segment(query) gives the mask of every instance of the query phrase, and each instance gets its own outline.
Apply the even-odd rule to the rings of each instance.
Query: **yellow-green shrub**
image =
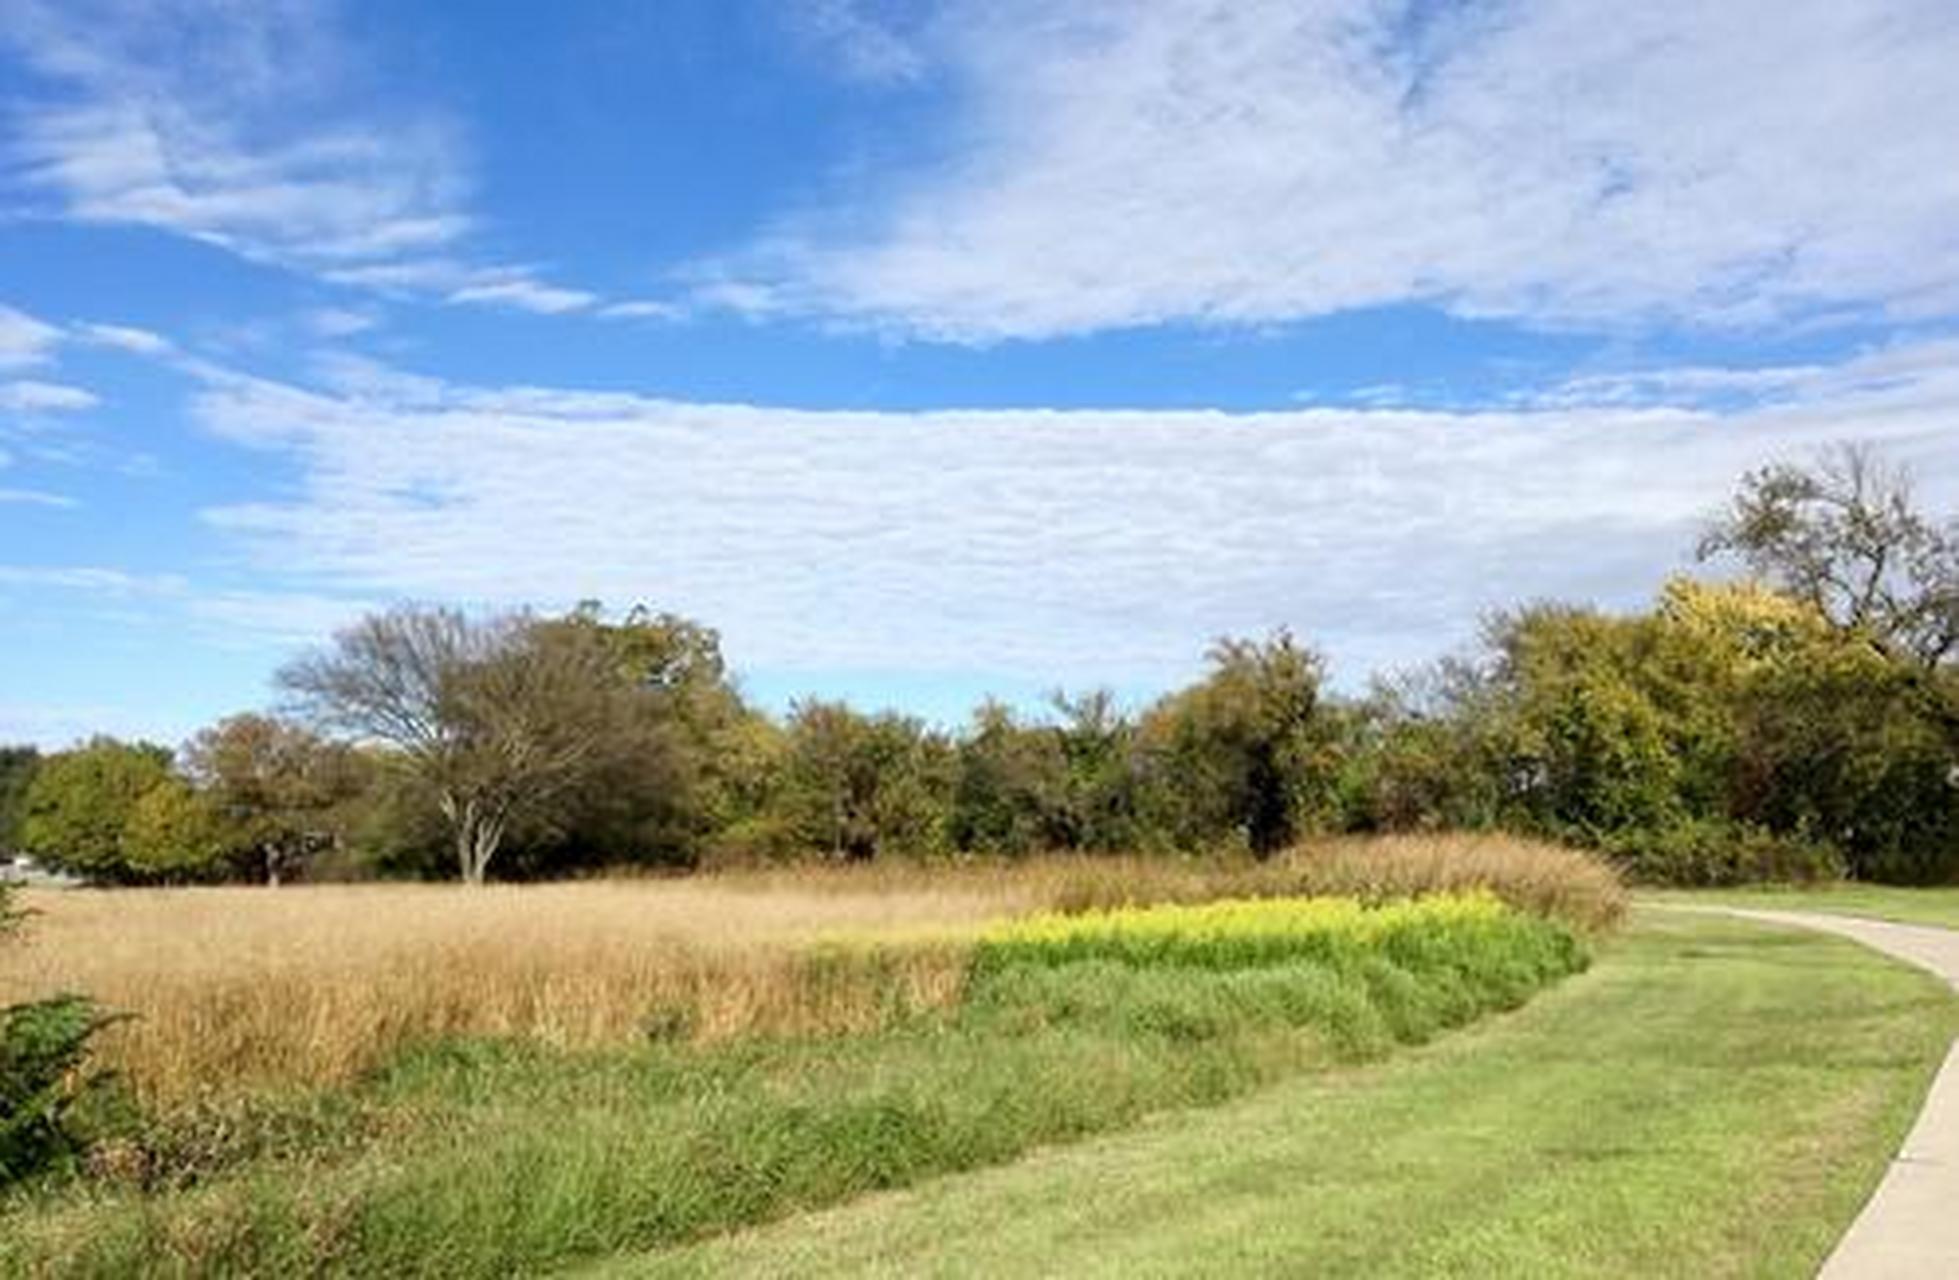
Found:
[[[1020,964],[1061,965],[1090,960],[1111,960],[1135,965],[1233,969],[1309,961],[1349,967],[1378,956],[1419,969],[1481,969],[1500,958],[1565,972],[1582,964],[1582,950],[1573,935],[1551,922],[1513,910],[1491,893],[1479,891],[1369,906],[1354,898],[1268,898],[1035,916],[992,926],[983,933],[975,954],[975,970],[982,973]]]

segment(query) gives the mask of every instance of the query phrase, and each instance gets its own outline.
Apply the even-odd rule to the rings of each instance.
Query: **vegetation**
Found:
[[[0,746],[0,858],[17,847],[24,794],[40,764],[40,752],[32,746]]]
[[[115,1020],[86,998],[60,994],[0,1007],[0,1190],[51,1170],[70,1168],[89,1140],[85,1119],[78,1122],[77,1115],[103,1092],[109,1078],[89,1071],[87,1061],[91,1037]],[[10,942],[28,914],[16,903],[14,886],[0,880],[0,946]]]
[[[1076,853],[1271,857],[1301,840],[1341,833],[1470,830],[1526,833],[1599,849],[1642,882],[1706,886],[1767,880],[1945,882],[1959,871],[1959,539],[1915,510],[1903,476],[1854,448],[1750,474],[1700,543],[1702,555],[1738,558],[1755,576],[1742,582],[1671,581],[1652,609],[1627,615],[1539,603],[1489,618],[1478,650],[1384,680],[1359,699],[1329,692],[1321,659],[1287,633],[1217,642],[1201,679],[1131,713],[1105,692],[1055,696],[1042,716],[986,702],[961,732],[815,699],[777,720],[746,704],[729,677],[713,630],[639,608],[614,621],[590,603],[559,619],[408,607],[367,618],[280,675],[303,722],[238,715],[198,735],[176,762],[161,748],[99,740],[41,761],[21,751],[0,760],[0,830],[53,864],[108,883],[368,877],[541,878],[616,866],[715,868]]]
[[[92,1196],[17,1203],[0,1232],[0,1268],[25,1271],[269,1273],[300,1265],[349,1274],[505,1275],[626,1249],[673,1243],[936,1174],[1000,1162],[1033,1147],[1114,1128],[1168,1107],[1214,1103],[1297,1070],[1371,1058],[1521,1000],[1584,963],[1585,953],[1560,926],[1479,896],[1397,906],[1254,904],[1215,911],[1176,907],[1078,921],[1091,932],[1178,939],[1195,926],[1204,965],[1173,964],[1142,950],[1067,955],[1041,946],[1056,922],[951,941],[963,957],[962,998],[942,1009],[894,1009],[858,1035],[762,1037],[702,1046],[644,1034],[636,1045],[575,1055],[454,1039],[396,1059],[387,1070],[323,1102],[260,1105],[249,1141],[218,1139],[194,1115],[104,1154]],[[823,968],[949,944],[942,941],[860,939],[808,953]]]
[[[996,1276],[1228,1274],[1392,1277],[1458,1275],[1557,1277],[1814,1275],[1894,1153],[1959,1022],[1952,996],[1933,978],[1836,939],[1715,918],[1646,912],[1602,950],[1592,971],[1534,999],[1525,1009],[1373,1066],[1297,1076],[1220,1108],[1175,1116],[1039,1157],[601,1268],[619,1276],[897,1276],[962,1271]]]
[[[106,1032],[99,1052],[148,1102],[170,1108],[214,1093],[344,1083],[406,1048],[458,1036],[503,1036],[568,1050],[629,1044],[657,1024],[677,1038],[714,1043],[751,1035],[867,1030],[897,1011],[947,1007],[961,992],[964,950],[943,934],[1034,911],[1204,901],[1218,896],[1352,895],[1374,903],[1438,892],[1487,892],[1588,935],[1612,924],[1624,894],[1603,864],[1574,852],[1512,840],[1432,838],[1311,845],[1267,862],[1196,863],[1160,859],[1046,858],[945,869],[883,864],[659,881],[602,881],[464,891],[448,886],[316,886],[299,895],[226,888],[39,894],[37,929],[0,970],[0,1002],[83,990],[138,1016]],[[808,947],[822,937],[883,938],[936,938],[942,943],[868,955],[812,957]]]

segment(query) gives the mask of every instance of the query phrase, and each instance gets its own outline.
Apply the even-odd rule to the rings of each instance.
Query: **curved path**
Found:
[[[1959,1042],[1955,1042],[1932,1086],[1921,1113],[1876,1191],[1818,1274],[1825,1280],[1909,1280],[1959,1277]],[[1799,926],[1840,935],[1931,971],[1959,989],[1959,930],[1820,914],[1721,907],[1726,914],[1773,923]]]

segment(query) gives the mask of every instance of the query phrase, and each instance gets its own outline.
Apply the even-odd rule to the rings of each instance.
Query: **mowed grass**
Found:
[[[1164,1111],[1215,1104],[1298,1072],[1371,1059],[1518,1003],[1585,963],[1585,948],[1566,927],[1477,892],[1365,909],[1356,903],[1275,900],[1051,917],[989,927],[971,940],[969,973],[956,1006],[910,1011],[871,1031],[689,1043],[644,1040],[633,1046],[571,1053],[517,1040],[449,1042],[410,1052],[359,1085],[286,1109],[225,1118],[230,1129],[163,1128],[123,1151],[105,1147],[92,1182],[33,1190],[0,1207],[0,1272],[79,1274],[297,1274],[506,1276],[699,1237],[941,1174],[1005,1162],[1036,1148],[1122,1128]]]
[[[1919,888],[1852,883],[1812,886],[1794,886],[1685,891],[1649,891],[1640,897],[1656,904],[1675,902],[1776,910],[1824,912],[1959,929],[1959,887]]]
[[[1953,996],[1934,979],[1837,938],[1714,918],[1643,911],[1590,970],[1510,1014],[1372,1067],[1294,1077],[1221,1109],[1170,1115],[1116,1136],[675,1251],[613,1261],[606,1274],[641,1276],[1207,1275],[1436,1276],[1810,1276],[1848,1225],[1900,1140],[1958,1023]]]

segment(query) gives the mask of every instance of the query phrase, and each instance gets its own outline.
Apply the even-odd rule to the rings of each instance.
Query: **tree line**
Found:
[[[110,883],[360,875],[539,877],[626,865],[680,868],[793,861],[1077,852],[1270,854],[1314,833],[1506,828],[1604,848],[1640,878],[1685,884],[1838,876],[1936,882],[1959,873],[1959,537],[1915,508],[1907,477],[1859,447],[1838,447],[1808,466],[1781,464],[1747,474],[1697,550],[1747,570],[1735,580],[1676,579],[1638,613],[1537,602],[1489,618],[1475,649],[1335,697],[1320,656],[1286,632],[1217,642],[1200,679],[1132,712],[1106,692],[1054,696],[1040,715],[987,701],[956,731],[814,698],[772,718],[741,697],[709,627],[642,608],[613,620],[592,604],[558,617],[407,607],[369,616],[278,674],[289,714],[232,716],[177,750],[101,739],[43,758],[24,748],[0,752],[0,839],[59,867]]]

